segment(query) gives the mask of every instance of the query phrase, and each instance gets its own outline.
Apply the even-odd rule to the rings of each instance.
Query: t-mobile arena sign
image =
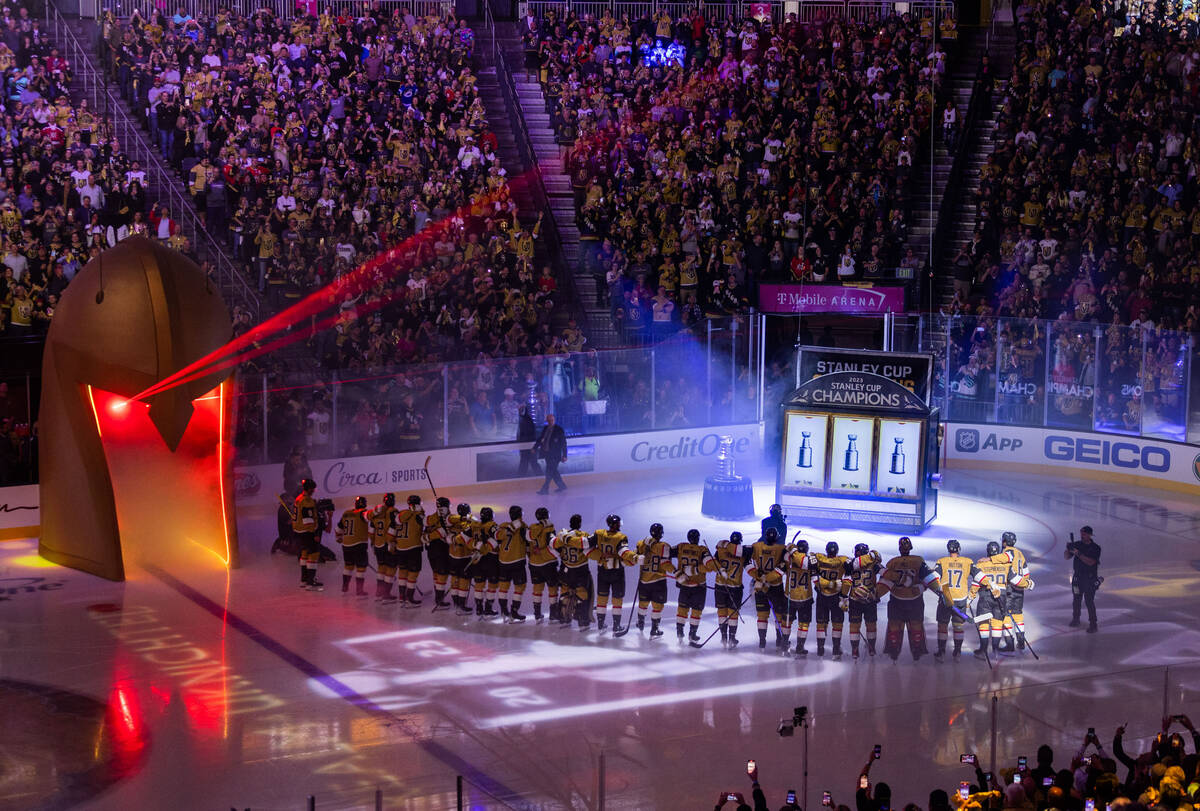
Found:
[[[760,288],[759,306],[762,312],[781,314],[827,313],[880,314],[905,311],[905,289],[901,287],[863,287],[835,285],[764,284]]]

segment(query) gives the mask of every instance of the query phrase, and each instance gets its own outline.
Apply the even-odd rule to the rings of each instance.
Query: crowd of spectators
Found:
[[[178,172],[212,232],[226,235],[271,309],[278,309],[335,281],[381,252],[397,250],[397,257],[361,296],[338,304],[346,314],[335,330],[319,334],[311,346],[325,368],[351,369],[581,349],[584,339],[577,329],[566,336],[551,323],[560,294],[554,272],[534,262],[541,221],[520,220],[470,66],[476,38],[470,28],[452,15],[417,17],[399,9],[364,8],[356,17],[323,12],[280,21],[264,9],[248,17],[225,10],[210,18],[192,18],[186,11],[106,24],[110,66],[123,92],[142,115],[166,161]]]
[[[1029,0],[1017,8],[1017,52],[997,122],[994,148],[980,172],[975,235],[957,254],[952,270],[955,290],[949,313],[974,316],[970,339],[957,341],[952,373],[970,394],[970,379],[1009,381],[1000,399],[1011,400],[1017,421],[1037,420],[1045,395],[1046,363],[1050,363],[1050,413],[1063,425],[1135,434],[1148,428],[1180,438],[1185,417],[1185,339],[1170,329],[1194,333],[1200,326],[1200,222],[1198,199],[1200,52],[1184,26],[1167,17],[1134,21],[1079,0],[1064,3]],[[1019,329],[1000,317],[1054,319],[1050,337],[1029,326]],[[1078,324],[1100,325],[1099,341]]]
[[[949,790],[937,788],[929,792],[927,811],[998,811],[1010,809],[1021,811],[1081,811],[1091,808],[1113,811],[1191,811],[1200,804],[1200,736],[1186,714],[1163,717],[1161,729],[1144,752],[1128,752],[1125,724],[1116,729],[1111,742],[1111,751],[1106,751],[1099,737],[1090,729],[1066,764],[1056,762],[1055,752],[1048,744],[1038,747],[1035,762],[1007,767],[996,774],[985,773],[977,757],[974,764],[962,766],[974,773]],[[875,759],[871,756],[857,777],[854,811],[886,811],[890,809],[922,811],[922,805],[896,798],[887,782],[871,783],[870,772]],[[752,806],[741,792],[722,792],[714,808],[718,811],[768,811],[769,807],[756,770],[750,773]],[[830,796],[823,805],[838,811],[851,811],[851,807]],[[788,802],[780,806],[780,811],[796,811],[804,800],[798,797],[798,803]],[[1187,734],[1170,730],[1177,723]]]
[[[0,10],[0,159],[3,163],[0,195],[0,338],[33,338],[45,333],[60,296],[79,269],[101,250],[134,233],[159,238],[184,251],[189,247],[165,210],[147,200],[144,170],[123,152],[106,118],[90,109],[86,99],[72,98],[70,88],[73,67],[60,53],[25,7]]]
[[[609,306],[618,329],[636,335],[688,327],[706,314],[743,310],[761,280],[846,281],[884,279],[901,260],[901,247],[906,239],[914,162],[926,137],[947,58],[945,46],[957,37],[953,16],[946,16],[936,37],[932,18],[906,15],[870,21],[831,19],[801,24],[791,15],[781,27],[755,17],[724,22],[707,19],[701,12],[674,20],[662,10],[640,18],[548,13],[521,20],[529,70],[537,72],[574,189],[581,232],[588,242],[598,305]]]

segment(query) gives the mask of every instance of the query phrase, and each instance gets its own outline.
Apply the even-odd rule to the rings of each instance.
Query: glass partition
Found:
[[[1093,424],[1093,409],[1095,398],[1095,383],[1097,346],[1100,334],[1099,328],[1092,325],[1069,322],[1050,322],[1046,333],[1048,376],[1045,426],[1089,431]]]
[[[936,314],[922,317],[915,326],[910,315],[898,321],[900,338],[934,357],[934,402],[942,407],[950,420],[1059,428],[1149,437],[1180,442],[1200,443],[1200,383],[1192,373],[1200,360],[1194,335],[1149,327],[1133,327],[1061,320],[1049,321]]]
[[[529,357],[479,360],[432,365],[273,376],[247,375],[239,379],[237,444],[243,462],[281,461],[298,447],[314,458],[357,456],[514,441],[534,441],[547,414],[553,413],[569,436],[579,436],[749,422],[757,421],[759,379],[757,326],[751,316],[703,321],[695,331],[685,330],[654,346]]]

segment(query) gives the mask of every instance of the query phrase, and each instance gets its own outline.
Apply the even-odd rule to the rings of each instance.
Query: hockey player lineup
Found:
[[[585,531],[581,514],[570,515],[567,529],[558,531],[546,506],[537,507],[533,524],[526,523],[522,506],[509,506],[506,521],[497,521],[493,507],[482,507],[476,516],[469,505],[438,496],[434,513],[426,515],[420,494],[408,494],[404,508],[397,508],[395,493],[387,493],[373,510],[362,495],[335,522],[332,501],[314,499],[316,482],[305,478],[293,505],[282,504],[300,548],[301,588],[320,591],[325,585],[316,579],[321,535],[332,528],[342,556],[341,593],[366,598],[367,568],[374,569],[374,601],[421,609],[418,581],[426,559],[433,576],[432,610],[506,623],[524,623],[529,618],[522,612],[529,583],[533,620],[605,634],[622,637],[633,627],[653,640],[660,637],[670,581],[676,591],[675,638],[699,649],[719,634],[722,647],[736,648],[742,615],[754,614],[759,650],[767,650],[770,629],[774,628],[774,653],[807,657],[810,631],[818,658],[825,656],[828,638],[832,660],[841,661],[847,617],[852,659],[876,655],[880,603],[887,597],[884,654],[897,661],[906,635],[914,662],[929,652],[925,633],[924,592],[936,594],[937,662],[960,657],[969,624],[980,642],[973,654],[991,663],[990,653],[1032,650],[1026,639],[1023,609],[1024,595],[1036,585],[1013,531],[1004,531],[976,561],[965,555],[957,538],[946,542],[946,554],[929,565],[904,535],[887,561],[867,543],[855,543],[852,556],[841,555],[837,541],[825,542],[823,552],[811,549],[803,528],[786,541],[788,529],[780,504],[771,505],[757,538],[748,540],[736,529],[710,547],[695,527],[678,544],[665,541],[663,523],[651,523],[646,537],[634,542],[622,529],[622,517],[609,513],[602,528]],[[703,639],[698,630],[711,593],[718,626]],[[636,570],[633,604],[625,615],[626,567]]]

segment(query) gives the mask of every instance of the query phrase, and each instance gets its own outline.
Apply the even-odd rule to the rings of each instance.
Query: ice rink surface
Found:
[[[388,809],[453,809],[458,774],[472,808],[598,808],[601,755],[606,809],[706,809],[722,790],[748,791],[744,761],[755,758],[772,808],[782,805],[787,788],[801,789],[804,737],[779,738],[778,721],[803,704],[810,712],[808,806],[818,807],[822,790],[851,805],[857,773],[876,742],[884,746],[871,778],[892,784],[897,807],[973,776],[958,759],[970,751],[1002,770],[1047,741],[1065,756],[1093,725],[1107,746],[1116,725],[1127,722],[1135,751],[1156,732],[1164,708],[1200,716],[1200,503],[1185,495],[1070,479],[951,470],[946,473],[936,522],[914,542],[931,563],[954,537],[973,558],[1005,530],[1015,531],[1038,585],[1025,601],[1028,632],[1038,654],[1003,655],[993,668],[971,656],[972,630],[961,661],[867,659],[793,659],[758,651],[752,611],[744,615],[737,651],[676,644],[672,602],[664,616],[665,637],[652,641],[635,630],[620,639],[528,622],[521,626],[432,611],[430,572],[421,573],[427,606],[408,610],[340,594],[340,563],[323,565],[324,593],[300,591],[295,559],[269,555],[275,514],[245,510],[239,516],[243,566],[229,574],[214,558],[135,572],[125,584],[111,583],[39,560],[34,540],[0,543],[0,808],[189,809],[301,809],[312,794],[318,809],[372,808],[377,787]],[[539,497],[524,481],[506,489],[443,493],[473,507],[548,506],[558,527],[575,511],[595,530],[609,511],[619,513],[634,541],[659,520],[673,543],[697,526],[711,546],[735,528],[757,538],[757,522],[716,522],[699,517],[700,482],[657,476],[575,484],[564,494]],[[1062,556],[1068,533],[1090,523],[1103,550],[1098,635],[1070,627],[1069,565]],[[815,529],[804,534],[813,544],[869,542],[886,559],[897,552],[893,534]],[[775,490],[769,473],[756,475],[756,507],[764,515]],[[933,596],[926,597],[929,647],[936,646]],[[716,627],[711,598],[700,633]],[[635,590],[630,569],[626,611]],[[805,525],[793,514],[789,534]]]

